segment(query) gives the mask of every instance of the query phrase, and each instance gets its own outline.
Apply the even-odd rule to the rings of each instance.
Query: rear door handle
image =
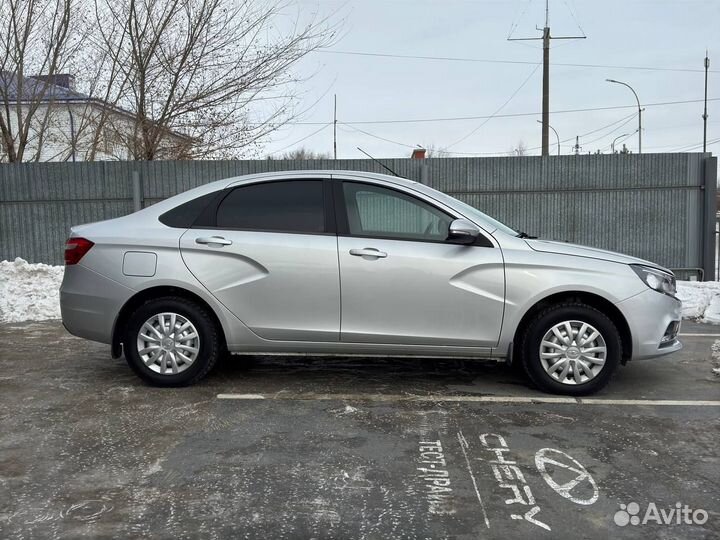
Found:
[[[198,244],[213,245],[217,245],[222,246],[231,245],[232,241],[219,236],[212,236],[210,237],[202,237],[196,238],[195,242]]]
[[[352,249],[349,251],[350,255],[356,256],[367,257],[379,258],[383,258],[387,257],[387,253],[378,250],[374,248],[366,248],[362,249]]]

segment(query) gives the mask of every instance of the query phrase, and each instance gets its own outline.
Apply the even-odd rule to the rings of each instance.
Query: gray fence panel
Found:
[[[623,252],[676,268],[714,268],[713,251],[707,248],[712,231],[704,231],[713,216],[717,162],[708,154],[645,154],[641,155],[594,155],[546,157],[447,158],[422,160],[386,159],[380,161],[405,178],[423,182],[477,207],[513,227],[541,237],[567,241]],[[21,257],[29,261],[61,264],[64,241],[72,225],[123,216],[133,211],[133,172],[139,175],[144,203],[149,205],[186,190],[219,179],[260,172],[305,169],[353,170],[388,173],[378,162],[363,160],[288,160],[219,161],[54,163],[0,165],[0,260]]]

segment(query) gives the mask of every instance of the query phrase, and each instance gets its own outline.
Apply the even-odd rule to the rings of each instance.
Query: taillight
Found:
[[[73,237],[66,241],[64,257],[66,265],[73,265],[78,263],[88,251],[92,248],[94,244],[93,242],[81,237]]]

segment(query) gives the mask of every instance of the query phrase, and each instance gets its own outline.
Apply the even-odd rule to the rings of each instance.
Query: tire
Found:
[[[166,387],[174,387],[191,385],[201,380],[212,370],[224,349],[216,323],[206,309],[187,299],[173,296],[154,299],[145,302],[129,317],[123,341],[125,356],[129,365],[138,376],[151,385]],[[163,326],[167,331],[167,335],[162,332]],[[169,330],[173,322],[173,329]]]
[[[523,367],[530,380],[543,392],[576,396],[592,394],[606,386],[620,363],[622,352],[621,337],[614,323],[601,311],[580,302],[566,302],[548,307],[536,314],[529,323],[521,338],[521,351]],[[600,336],[590,341],[596,330]],[[572,334],[569,339],[568,323]]]

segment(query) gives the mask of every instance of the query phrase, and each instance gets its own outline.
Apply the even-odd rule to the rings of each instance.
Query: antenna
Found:
[[[542,37],[522,38],[512,38],[508,37],[508,41],[518,41],[543,40],[543,84],[542,107],[542,156],[549,156],[549,61],[550,39],[586,39],[586,35],[578,36],[551,36],[549,24],[549,0],[545,1],[545,26],[542,30],[543,34]]]
[[[377,163],[386,170],[393,174],[393,175],[397,177],[402,178],[400,175],[398,175],[395,171],[388,167],[372,156],[359,147],[357,147],[357,149],[372,160]]]

